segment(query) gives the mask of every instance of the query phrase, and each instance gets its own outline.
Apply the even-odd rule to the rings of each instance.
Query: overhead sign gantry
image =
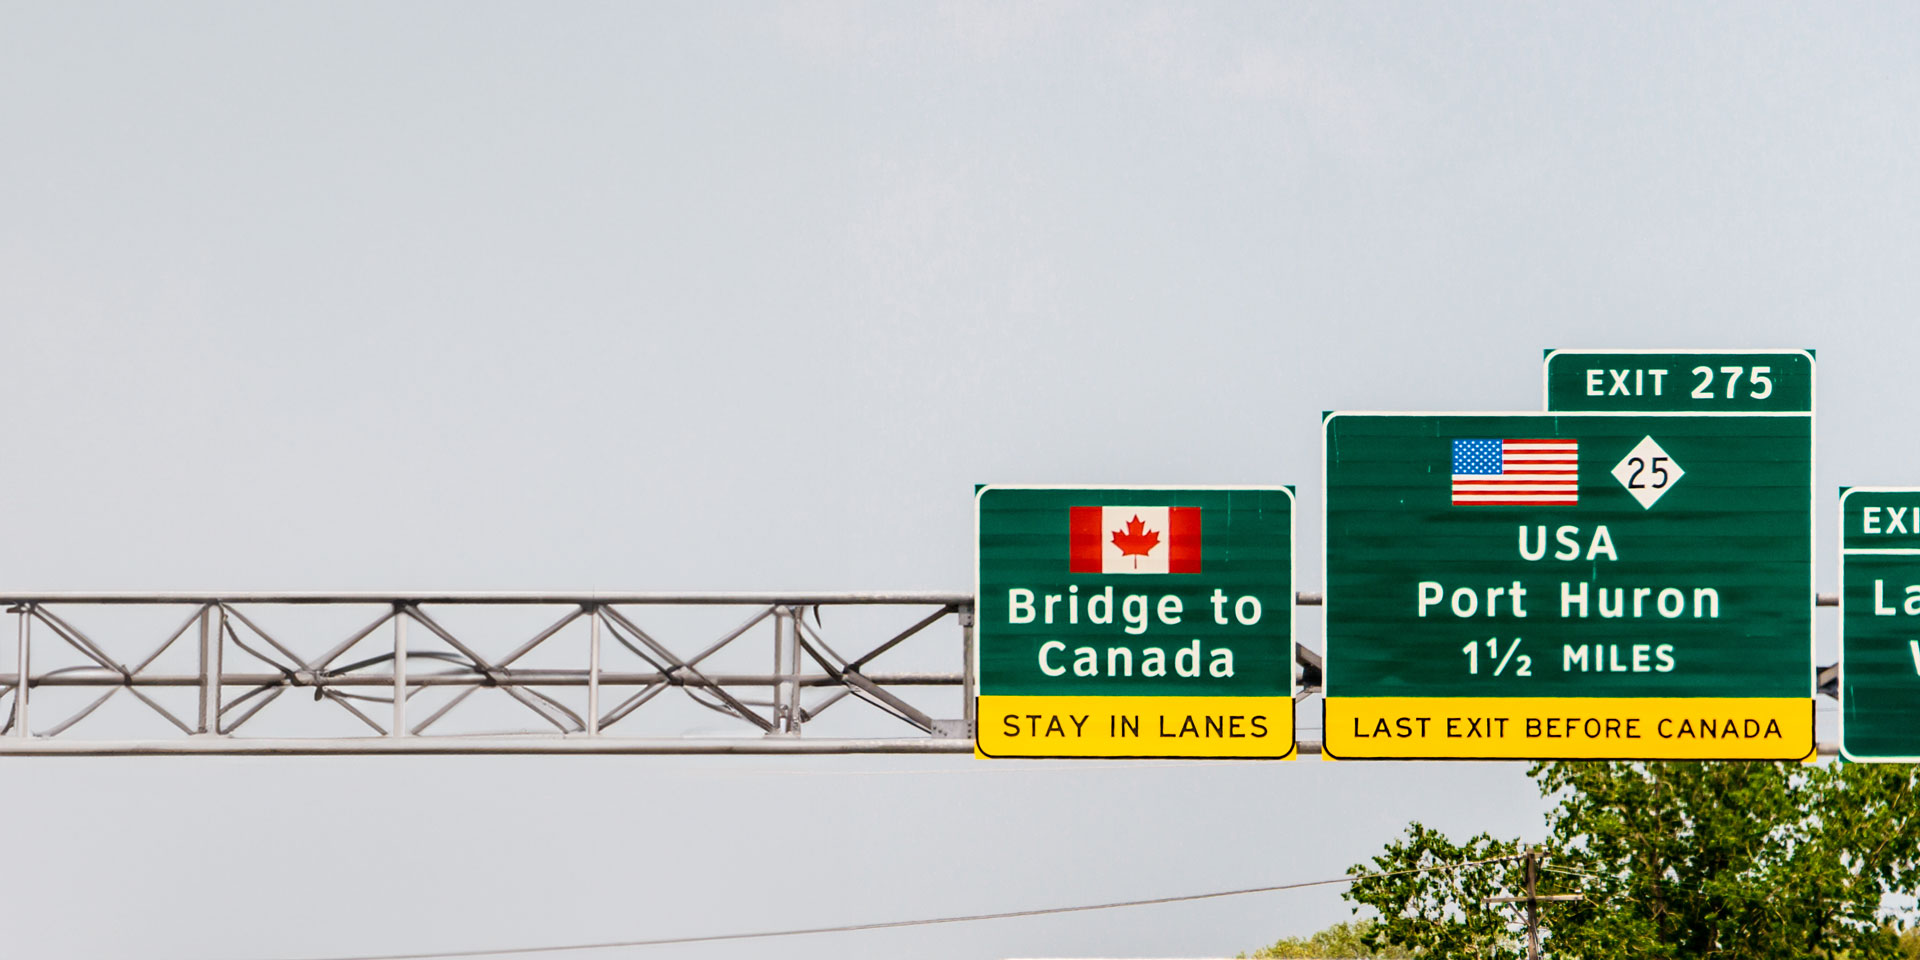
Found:
[[[475,752],[971,752],[990,757],[1286,758],[1324,745],[1295,739],[1294,700],[1325,692],[1324,754],[1338,758],[1802,759],[1813,751],[1813,355],[1807,351],[1549,351],[1543,413],[1339,413],[1325,415],[1325,594],[1296,594],[1294,493],[1290,487],[977,487],[977,578],[973,594],[9,595],[18,630],[10,672],[0,663],[0,754]],[[1843,741],[1850,760],[1920,760],[1920,629],[1920,493],[1920,488],[1856,488],[1843,495]],[[633,607],[742,606],[745,622],[685,657],[635,619]],[[443,621],[441,607],[552,607],[553,622],[522,642],[493,650]],[[254,717],[298,688],[366,727],[360,735],[254,736]],[[646,703],[678,700],[739,722],[741,739],[651,737],[625,719]],[[959,629],[965,673],[875,672],[871,662],[942,621]],[[837,702],[863,701],[922,736],[826,741],[798,734]],[[836,615],[832,645],[821,634],[822,606],[928,606],[853,659],[834,652],[873,625]],[[91,717],[117,693],[140,701],[181,737],[99,739]],[[441,718],[488,695],[547,727],[481,736],[455,732]],[[363,613],[367,626],[313,649],[288,638],[339,628],[258,614],[279,606]],[[108,607],[172,618],[154,647],[132,647],[85,611]],[[754,632],[772,637],[773,673],[719,663],[722,652]],[[1294,606],[1326,603],[1324,656],[1295,645]],[[928,714],[918,687],[963,690],[962,716]],[[585,665],[530,655],[572,636]],[[173,702],[184,688],[199,688],[195,712]]]

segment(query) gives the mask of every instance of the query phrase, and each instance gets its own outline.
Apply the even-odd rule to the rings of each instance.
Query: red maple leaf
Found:
[[[1145,530],[1144,522],[1137,515],[1124,525],[1124,530],[1115,530],[1112,535],[1112,543],[1119,548],[1123,557],[1131,555],[1136,557],[1149,555],[1154,548],[1159,544],[1160,536],[1158,532]],[[1133,564],[1138,567],[1138,558]]]

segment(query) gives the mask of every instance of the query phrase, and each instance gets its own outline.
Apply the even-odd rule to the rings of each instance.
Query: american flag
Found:
[[[1577,439],[1454,439],[1452,462],[1452,504],[1457,505],[1578,505]]]

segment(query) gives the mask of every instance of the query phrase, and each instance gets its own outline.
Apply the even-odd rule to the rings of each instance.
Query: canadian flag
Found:
[[[1070,573],[1140,574],[1201,573],[1201,508],[1156,506],[1092,506],[1070,508]]]

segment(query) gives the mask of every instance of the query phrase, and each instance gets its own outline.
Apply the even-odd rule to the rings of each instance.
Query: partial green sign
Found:
[[[1812,670],[1812,430],[1811,415],[1633,415],[1567,411],[1553,414],[1328,414],[1325,420],[1326,750],[1347,758],[1800,759],[1814,749]]]
[[[1839,668],[1840,750],[1844,758],[1857,761],[1920,762],[1920,487],[1853,487],[1841,491],[1841,551],[1840,574],[1841,615]]]
[[[1549,350],[1544,362],[1545,409],[1552,411],[1810,414],[1813,410],[1815,365],[1812,350],[1716,351],[1639,351]]]
[[[1289,487],[984,487],[977,492],[976,747],[989,757],[1164,757],[1283,758],[1293,754],[1294,495]]]

